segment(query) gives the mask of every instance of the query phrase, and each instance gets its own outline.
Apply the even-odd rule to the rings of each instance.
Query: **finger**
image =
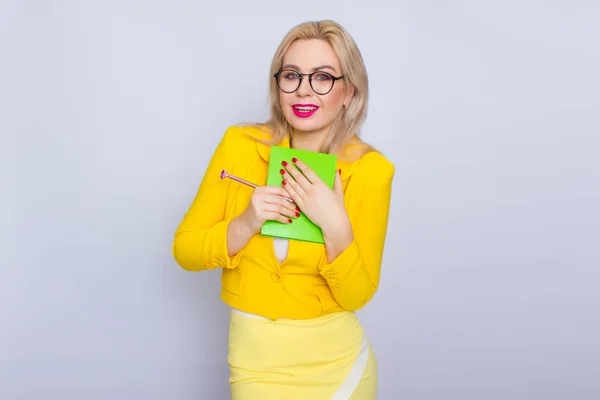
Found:
[[[284,197],[276,195],[265,195],[263,201],[268,204],[272,204],[280,206],[286,208],[288,211],[290,213],[285,215],[295,215],[295,213],[301,211],[294,203],[290,203],[286,201]],[[290,195],[286,191],[286,194]]]
[[[296,182],[284,180],[283,184],[288,193],[290,197],[294,202],[296,204],[302,209],[304,203],[303,199],[304,191]]]
[[[276,221],[286,224],[290,224],[293,220],[290,218],[282,215],[276,212],[271,212],[267,213],[266,218],[267,220]]]
[[[291,209],[286,206],[281,205],[279,204],[275,204],[269,203],[265,205],[265,212],[272,213],[276,213],[286,217],[287,218],[292,218],[294,219],[299,217],[300,213],[294,209]]]
[[[290,198],[288,193],[283,187],[279,186],[260,186],[255,189],[255,193],[260,194],[278,195],[284,198],[287,202],[292,203],[294,201]]]
[[[322,181],[316,173],[306,164],[300,160],[296,158],[293,158],[292,161],[298,168],[306,179],[311,183],[314,184]]]
[[[274,195],[287,196],[287,192],[280,186],[260,186],[255,189],[255,192],[263,194],[269,194]]]
[[[307,190],[312,183],[304,176],[302,172],[295,168],[293,164],[290,164],[283,160],[282,164],[284,167],[284,169],[281,169],[280,172],[283,178],[291,182],[292,180],[298,183],[303,189]]]
[[[343,196],[343,192],[341,176],[341,169],[340,169],[336,171],[334,182],[334,186],[333,188],[336,194]]]

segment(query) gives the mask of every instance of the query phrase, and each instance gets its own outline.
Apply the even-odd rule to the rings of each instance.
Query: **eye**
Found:
[[[319,81],[328,81],[332,79],[331,75],[327,74],[329,73],[322,72],[318,72],[313,75],[313,79]]]
[[[282,71],[281,76],[283,78],[287,80],[297,80],[300,78],[299,74],[293,71]]]

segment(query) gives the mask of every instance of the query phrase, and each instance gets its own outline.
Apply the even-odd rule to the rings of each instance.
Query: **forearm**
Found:
[[[334,228],[327,228],[323,231],[326,250],[327,261],[321,266],[334,264],[334,268],[320,269],[326,279],[334,297],[340,306],[346,310],[358,310],[371,299],[377,288],[377,284],[374,278],[369,274],[355,242],[351,224],[347,218],[340,218]]]
[[[351,224],[345,218],[329,219],[336,222],[337,229],[325,228],[324,233],[326,240],[327,251],[320,261],[319,268],[320,273],[326,281],[336,302],[345,310],[356,310],[361,308],[371,299],[378,289],[391,200],[391,186],[394,173],[394,165],[372,152],[361,161],[362,172],[356,171],[346,189],[346,194],[350,195],[360,193],[359,201],[347,201],[347,214],[351,219]]]
[[[319,266],[320,273],[325,279],[331,291],[334,298],[341,308],[348,311],[357,310],[364,306],[372,297],[377,290],[378,282],[378,278],[370,273],[370,269],[374,269],[366,261],[361,252],[355,239],[341,253],[330,262],[324,258]]]
[[[232,219],[228,226],[227,233],[227,243],[228,253],[229,257],[232,257],[242,250],[247,244],[250,240],[254,234],[247,225],[244,221],[241,216],[239,216],[233,219]]]
[[[226,268],[234,268],[237,263],[235,257],[228,256],[227,241],[227,231],[230,220],[222,220],[207,228],[195,228],[192,226],[182,226],[177,231],[173,243],[173,254],[177,262],[186,270],[195,271],[208,270],[221,267]]]

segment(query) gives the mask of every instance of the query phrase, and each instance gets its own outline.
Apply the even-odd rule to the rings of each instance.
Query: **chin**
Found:
[[[295,130],[308,132],[317,131],[322,129],[326,126],[321,122],[316,120],[312,120],[309,118],[305,119],[297,117],[294,115],[287,115],[286,118],[288,122]]]

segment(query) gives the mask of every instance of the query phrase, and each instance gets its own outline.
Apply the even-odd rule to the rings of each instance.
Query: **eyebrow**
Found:
[[[324,69],[330,69],[337,73],[336,69],[330,65],[321,65],[319,66],[315,67],[311,70],[314,71],[312,72]],[[289,68],[294,69],[299,71],[301,69],[297,66],[292,64],[286,64],[280,69],[285,69]]]

